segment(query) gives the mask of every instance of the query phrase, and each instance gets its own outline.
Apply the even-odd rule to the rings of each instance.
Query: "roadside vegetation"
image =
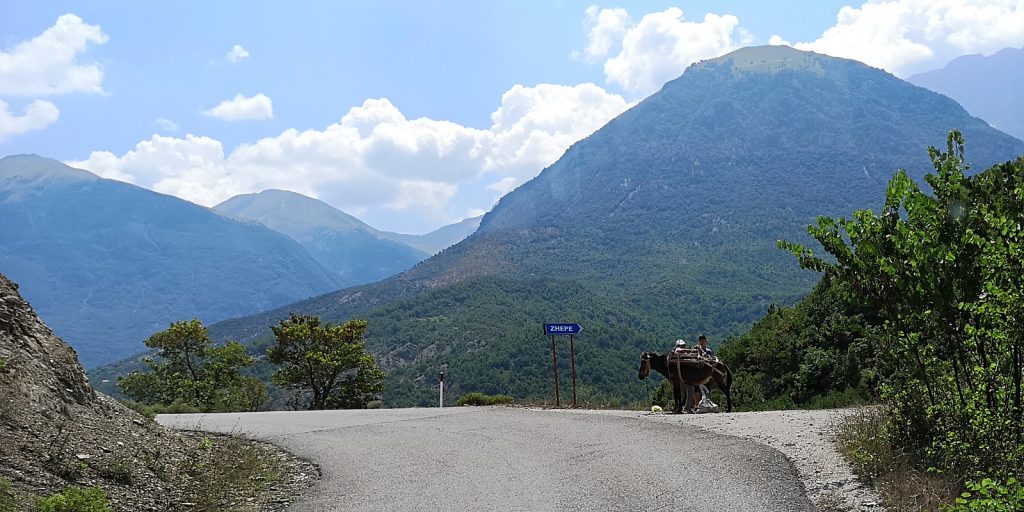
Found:
[[[288,318],[271,327],[277,342],[267,350],[268,361],[280,367],[272,376],[274,384],[296,391],[289,403],[295,407],[313,410],[366,408],[370,402],[378,399],[383,389],[384,374],[371,356],[366,353],[363,337],[368,323],[362,320],[352,320],[340,325],[321,323],[319,317],[293,314]]]
[[[743,399],[766,402],[791,400],[797,405],[813,403],[810,388],[829,393],[851,390],[869,400],[877,396],[882,406],[855,418],[840,430],[838,442],[862,477],[877,484],[894,510],[1018,510],[1024,506],[1024,491],[1018,479],[1024,469],[1024,431],[1022,395],[1024,360],[1024,197],[1024,157],[970,175],[964,159],[964,142],[959,132],[951,132],[944,151],[928,148],[936,172],[924,177],[932,192],[926,192],[902,170],[890,180],[881,214],[860,210],[851,219],[822,217],[808,230],[828,254],[828,260],[797,244],[779,242],[797,256],[802,267],[825,273],[815,294],[791,310],[770,313],[746,338],[742,337],[722,351],[737,368],[739,383],[749,378]],[[815,318],[813,323],[784,321],[785,316]],[[755,334],[759,327],[780,336],[773,340]],[[818,336],[822,345],[801,342]],[[833,310],[823,317],[820,308]]]
[[[340,325],[321,323],[319,317],[293,314],[272,328],[276,340],[267,349],[263,364],[256,365],[256,358],[246,352],[245,346],[233,341],[215,347],[205,327],[197,319],[172,323],[169,328],[153,335],[145,342],[147,347],[156,350],[156,357],[143,358],[147,371],[134,371],[118,379],[117,386],[127,399],[126,405],[150,418],[157,414],[254,411],[262,408],[269,399],[267,380],[276,385],[277,394],[292,393],[285,405],[298,409],[366,408],[379,399],[383,386],[383,374],[372,357],[366,353],[363,338],[367,323],[361,320],[353,320]]]
[[[511,404],[515,401],[511,395],[489,395],[478,392],[472,392],[461,396],[455,403],[459,406],[481,406],[504,405]]]
[[[156,358],[147,357],[143,360],[149,371],[136,371],[118,379],[118,386],[125,395],[137,403],[132,406],[147,415],[164,412],[217,412],[257,410],[267,398],[266,386],[256,378],[242,374],[242,369],[253,365],[253,359],[239,342],[231,342],[215,347],[206,329],[198,319],[172,323],[169,328],[150,336],[145,342],[146,346],[157,351]]]

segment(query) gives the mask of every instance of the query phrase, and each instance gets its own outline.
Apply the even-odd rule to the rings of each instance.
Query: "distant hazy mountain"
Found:
[[[0,271],[21,285],[21,291],[55,332],[76,349],[86,367],[106,363],[143,351],[143,339],[174,321],[197,317],[208,323],[235,316],[254,313],[343,287],[341,281],[321,266],[297,242],[258,223],[238,221],[189,202],[71,168],[59,162],[30,154],[0,159]]]
[[[416,235],[387,232],[383,232],[384,236],[406,244],[430,254],[434,254],[461,241],[476,231],[483,216],[478,216],[465,219],[459,222],[445,226],[424,235]]]
[[[367,345],[389,371],[385,400],[389,405],[428,404],[436,398],[436,372],[446,364],[446,384],[452,397],[468,391],[551,397],[551,344],[542,336],[541,322],[580,322],[585,330],[575,341],[581,395],[597,402],[610,395],[638,399],[651,388],[635,379],[639,350],[666,350],[675,339],[707,334],[714,343],[744,330],[774,303],[793,303],[818,280],[775,246],[779,238],[814,245],[804,230],[819,214],[849,216],[854,210],[881,206],[888,178],[901,166],[918,179],[931,167],[925,149],[930,145],[944,147],[948,130],[960,129],[967,139],[967,157],[977,169],[1024,154],[1024,144],[971,116],[954,101],[858,62],[773,46],[748,48],[690,66],[683,75],[571,148],[540,175],[502,198],[474,235],[404,273],[378,283],[343,290],[255,316],[224,321],[211,329],[215,336],[239,338],[258,345],[268,340],[268,326],[289,311],[303,311],[336,322],[357,315],[368,320]],[[566,372],[567,340],[557,342],[562,372]]]
[[[218,211],[235,217],[257,221],[296,240],[326,268],[336,273],[349,285],[363,284],[380,280],[406,270],[428,256],[426,252],[394,240],[359,220],[318,200],[294,192],[278,190],[269,190],[258,193],[235,196],[214,207]]]
[[[990,56],[976,54],[958,57],[941,69],[915,75],[908,78],[910,82],[948,96],[959,102],[968,112],[987,121],[994,127],[1012,135],[1024,141],[1024,72],[1024,48],[1006,48]]]

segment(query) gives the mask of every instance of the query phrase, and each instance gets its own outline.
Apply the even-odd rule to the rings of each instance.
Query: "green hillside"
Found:
[[[540,321],[574,321],[584,325],[578,362],[581,381],[591,395],[639,398],[649,389],[634,382],[639,349],[665,350],[673,339],[706,333],[714,342],[743,332],[773,304],[790,305],[811,290],[818,276],[801,271],[774,243],[780,238],[813,245],[803,228],[821,214],[838,215],[878,205],[889,177],[901,166],[916,178],[931,166],[922,148],[942,140],[953,127],[965,133],[973,162],[981,167],[1024,153],[1024,144],[969,116],[956,102],[860,63],[780,47],[743,48],[721,58],[694,64],[680,77],[571,148],[552,166],[502,199],[471,237],[400,275],[375,284],[347,289],[254,316],[212,325],[213,336],[265,344],[269,325],[292,311],[318,315],[334,322],[357,316],[369,319],[368,346],[390,374],[384,401],[391,406],[430,403],[437,370],[447,363],[455,390],[511,393],[520,397],[550,395],[548,342],[540,335]]]

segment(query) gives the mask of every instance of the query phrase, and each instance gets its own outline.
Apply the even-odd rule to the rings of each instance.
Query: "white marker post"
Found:
[[[439,407],[443,409],[444,391],[444,371],[440,371],[440,383],[439,390],[440,394],[439,401]]]

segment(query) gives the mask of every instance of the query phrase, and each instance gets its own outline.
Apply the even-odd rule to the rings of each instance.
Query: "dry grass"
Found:
[[[849,416],[836,426],[835,440],[840,451],[850,464],[858,477],[872,484],[877,489],[888,511],[899,512],[936,511],[946,504],[951,504],[958,494],[959,482],[922,470],[911,455],[893,445],[889,429],[889,422],[886,410],[882,407],[866,407]],[[822,507],[822,510],[843,510]]]
[[[189,509],[199,512],[232,511],[261,511],[263,503],[259,500],[265,488],[279,481],[285,471],[277,457],[268,457],[265,449],[247,440],[233,436],[209,436],[199,442],[200,452],[187,471],[191,501],[194,505]]]

